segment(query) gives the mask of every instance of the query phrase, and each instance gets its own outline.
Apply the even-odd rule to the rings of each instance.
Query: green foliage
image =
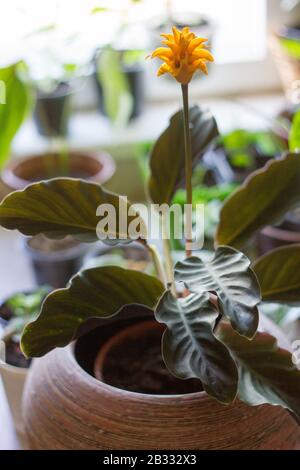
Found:
[[[170,372],[181,379],[200,378],[205,391],[223,403],[229,403],[233,401],[236,395],[238,378],[236,366],[225,346],[215,338],[213,331],[218,312],[210,301],[208,292],[193,294],[181,299],[176,299],[170,291],[166,291],[160,300],[155,310],[155,316],[156,320],[167,325],[167,329],[163,336],[162,347],[163,358]]]
[[[238,395],[241,400],[250,405],[259,405],[267,403],[274,405],[279,405],[292,411],[299,417],[300,415],[300,373],[296,365],[293,364],[291,353],[278,347],[276,339],[268,333],[262,332],[258,332],[253,340],[249,341],[240,336],[235,334],[231,327],[227,324],[220,324],[218,330],[218,337],[230,350],[238,365],[239,371],[239,380]]]
[[[300,110],[298,110],[295,114],[293,118],[292,124],[289,136],[289,145],[290,151],[295,152],[300,152]]]
[[[280,42],[285,51],[293,58],[297,60],[300,60],[300,41],[296,39],[288,38],[280,38]]]
[[[260,300],[260,286],[248,258],[242,253],[229,246],[219,246],[210,260],[206,261],[201,257],[189,257],[175,266],[175,279],[185,284],[182,297],[173,295],[172,290],[155,277],[140,272],[113,266],[97,267],[85,270],[74,276],[68,286],[49,295],[43,305],[39,317],[26,327],[22,339],[22,348],[27,356],[41,356],[56,347],[64,346],[91,328],[121,312],[124,306],[137,304],[146,306],[153,310],[156,320],[167,326],[163,339],[163,357],[168,370],[182,379],[193,377],[200,379],[206,392],[224,404],[235,400],[237,389],[240,398],[251,405],[266,403],[286,407],[299,416],[300,372],[292,365],[290,353],[278,348],[275,339],[266,333],[257,332],[258,320],[257,306]],[[101,203],[111,203],[116,210],[118,219],[119,197],[95,184],[77,180],[61,178],[31,185],[24,190],[10,195],[0,204],[0,224],[9,229],[17,229],[28,236],[43,233],[55,239],[70,234],[80,240],[93,241],[97,239],[96,230],[98,221],[96,210]],[[244,184],[225,200],[216,237],[217,244],[239,246],[265,225],[276,222],[300,202],[300,155],[290,153],[268,164],[261,170],[255,172]],[[170,203],[184,180],[184,147],[182,127],[182,113],[178,112],[172,118],[169,126],[154,145],[151,157],[149,190],[153,203]],[[257,261],[253,266],[261,283],[264,300],[300,301],[297,246],[288,250],[276,251]],[[191,113],[192,154],[194,164],[198,163],[204,151],[213,143],[218,131],[214,117],[193,106]],[[218,193],[220,200],[230,192],[228,188],[198,189],[197,197],[207,201]],[[163,272],[162,264],[155,251],[155,264],[158,272]],[[110,233],[119,239],[120,230],[118,226]],[[131,241],[127,224],[125,241]],[[144,245],[151,253],[151,248],[145,240]]]
[[[0,81],[4,84],[3,88],[5,93],[5,103],[1,104],[0,105],[0,170],[2,170],[10,156],[10,152],[12,141],[27,115],[31,101],[30,90],[25,81],[21,79],[19,71],[22,64],[18,63],[0,69]]]
[[[284,149],[283,144],[279,141],[278,137],[269,131],[249,131],[242,129],[237,129],[229,133],[220,137],[219,144],[223,146],[227,153],[232,166],[243,168],[251,168],[254,162],[253,150],[255,149],[260,155],[271,156],[279,155]]]
[[[226,200],[221,211],[219,224],[216,235],[216,243],[219,245],[228,245],[238,247],[242,246],[258,230],[267,225],[279,222],[283,217],[287,211],[291,210],[297,206],[300,202],[300,159],[298,154],[289,153],[278,159],[270,161],[263,169],[253,172],[240,188],[239,188]]]
[[[300,244],[294,244],[292,245],[281,247],[267,253],[253,263],[252,267],[256,274],[260,283],[262,295],[262,299],[265,301],[286,303],[291,304],[300,302],[300,273],[299,269],[300,259]]]
[[[184,182],[185,166],[183,132],[183,118],[182,111],[179,111],[172,116],[168,127],[158,138],[152,150],[150,161],[151,174],[148,184],[148,189],[150,197],[153,203],[157,204],[170,203],[177,189],[183,186]],[[197,164],[205,152],[219,134],[216,121],[210,112],[202,110],[197,106],[193,106],[190,110],[190,119],[193,165]]]
[[[163,292],[163,284],[156,278],[140,272],[114,266],[89,268],[82,271],[72,278],[68,287],[56,291],[45,300],[41,313],[37,320],[31,323],[25,328],[21,344],[22,349],[25,355],[31,357],[40,357],[56,347],[63,347],[80,335],[80,328],[88,319],[109,318],[118,313],[125,305],[140,304],[153,308]]]
[[[258,325],[258,316],[257,305],[260,301],[260,290],[258,282],[255,275],[250,267],[250,260],[242,253],[229,247],[224,247],[220,246],[216,251],[214,256],[210,261],[206,262],[195,256],[190,257],[181,262],[178,262],[175,267],[175,280],[183,282],[189,291],[197,293],[208,292],[213,292],[218,296],[219,311],[229,319],[234,329],[241,335],[251,338],[255,335]]]
[[[121,197],[104,189],[98,184],[70,178],[58,178],[33,184],[23,190],[10,194],[5,198],[0,207],[0,222],[2,226],[11,229],[17,229],[25,235],[36,235],[42,233],[49,238],[60,238],[70,235],[79,240],[89,242],[97,241],[101,234],[109,234],[113,238],[112,243],[117,239],[121,242],[125,242],[130,238],[129,229],[130,223],[139,216],[136,212],[132,215],[128,216],[125,231],[118,224],[112,225],[108,224],[100,228],[99,223],[102,219],[96,212],[99,204],[110,204],[115,210],[117,222],[119,220],[120,202]],[[126,211],[131,206],[127,200],[123,205]],[[146,228],[141,220],[141,230],[145,236]]]
[[[129,119],[132,111],[133,101],[127,78],[122,69],[122,65],[119,52],[110,48],[105,48],[100,55],[97,70],[97,74],[103,90],[104,108],[108,116],[115,125],[119,127],[124,127]]]
[[[50,291],[49,287],[43,286],[32,292],[26,293],[16,293],[7,300],[5,304],[13,314],[7,325],[4,329],[0,337],[6,341],[12,337],[18,341],[23,330],[26,324],[32,321],[37,317],[41,307],[42,302],[46,296]]]
[[[225,183],[220,185],[210,186],[201,186],[193,188],[193,204],[206,204],[212,201],[216,200],[223,201],[237,188],[237,184]],[[175,204],[179,204],[183,206],[186,202],[186,191],[183,189],[179,189],[176,193],[172,201]]]

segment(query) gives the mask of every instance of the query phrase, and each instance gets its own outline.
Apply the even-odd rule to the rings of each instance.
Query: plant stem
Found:
[[[166,218],[164,213],[162,212],[161,216],[163,247],[163,253],[164,255],[166,272],[167,284],[170,288],[174,296],[176,296],[174,281],[173,266],[173,262],[171,254],[170,240],[170,236],[169,232],[167,235],[166,224]]]
[[[165,272],[163,266],[161,262],[160,256],[157,249],[154,245],[147,245],[147,247],[151,255],[153,263],[156,273],[158,277],[165,286],[166,281],[166,277]]]
[[[188,90],[188,84],[182,86],[183,107],[184,123],[184,132],[185,154],[185,173],[186,195],[186,200],[187,208],[185,224],[186,251],[186,257],[190,257],[192,254],[190,246],[192,242],[192,169],[193,171],[192,162],[192,154],[191,141],[189,121],[189,113]]]

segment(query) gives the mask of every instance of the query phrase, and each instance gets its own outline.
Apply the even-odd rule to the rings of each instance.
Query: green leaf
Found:
[[[88,242],[98,240],[96,229],[100,237],[104,232],[117,239],[112,241],[116,241],[123,237],[125,241],[130,238],[129,230],[131,222],[137,217],[137,213],[129,216],[124,232],[118,223],[119,217],[119,202],[123,201],[122,207],[128,210],[130,205],[128,201],[115,194],[105,190],[97,184],[77,179],[65,178],[57,178],[51,180],[34,183],[21,191],[17,191],[7,196],[0,205],[0,225],[8,229],[16,229],[26,235],[44,234],[49,238],[59,238],[70,235],[79,240]],[[106,214],[102,217],[95,215],[99,204],[110,204],[116,213],[116,225],[110,224],[102,228],[97,224],[105,219]],[[141,220],[141,233],[146,237],[146,229]]]
[[[225,346],[214,337],[213,330],[218,314],[217,310],[209,300],[209,293],[193,294],[183,299],[177,299],[167,290],[160,300],[155,312],[156,320],[167,325],[162,341],[162,349],[164,361],[167,367],[172,374],[182,379],[197,378],[201,380],[204,390],[221,402],[226,403],[232,402],[236,396],[238,376],[236,366]]]
[[[63,347],[79,336],[79,327],[91,318],[108,318],[118,313],[125,305],[140,304],[153,308],[156,304],[164,289],[162,283],[156,278],[137,271],[110,266],[108,267],[98,267],[82,271],[73,277],[67,288],[58,290],[49,295],[43,304],[41,312],[38,318],[27,326],[24,331],[21,344],[23,352],[29,357],[40,357],[56,347]]]
[[[300,60],[300,42],[298,39],[288,38],[280,38],[280,42],[283,47],[290,56],[297,60]]]
[[[220,216],[220,221],[216,235],[216,243],[219,245],[227,245],[239,247],[244,243],[258,230],[265,226],[279,222],[287,211],[291,210],[300,203],[300,155],[289,153],[282,157],[267,163],[264,168],[256,171],[226,200],[222,208]]]
[[[133,100],[130,90],[128,81],[126,76],[122,69],[121,59],[119,51],[114,50],[110,48],[106,48],[101,53],[98,66],[97,73],[103,90],[104,108],[108,116],[115,125],[120,127],[124,127],[128,121],[132,112]]]
[[[300,244],[292,244],[294,245],[285,246],[278,248],[264,255],[258,259],[252,264],[252,268],[255,272],[258,278],[261,287],[262,297],[263,301],[268,301],[288,303],[300,303],[300,272],[299,268],[300,264]]]
[[[228,324],[220,323],[218,327],[218,338],[225,343],[230,350],[238,365],[239,371],[239,388],[238,395],[241,400],[250,405],[259,405],[267,403],[274,405],[279,405],[290,410],[300,417],[300,372],[293,363],[291,353],[278,347],[276,338],[265,332],[258,332],[253,340],[249,341],[236,334]]]
[[[188,289],[192,292],[200,293],[206,291],[216,293],[218,300],[220,310],[230,321],[234,329],[240,334],[249,338],[253,338],[258,326],[258,311],[256,306],[260,301],[260,288],[256,277],[250,267],[250,260],[242,253],[230,247],[220,246],[216,251],[213,258],[207,262],[203,261],[199,258],[194,256],[186,259],[177,263],[175,267],[175,279],[184,283]]]
[[[296,152],[300,152],[300,111],[299,111],[297,112],[296,112],[293,118],[292,124],[289,136],[289,148],[291,152],[295,151]]]
[[[10,149],[13,139],[18,131],[26,116],[29,108],[30,100],[31,102],[28,85],[18,77],[18,64],[15,64],[8,67],[0,69],[0,127],[1,131],[0,146],[0,170],[4,167],[10,155]]]
[[[168,127],[160,136],[156,142],[152,151],[150,162],[151,174],[148,186],[149,194],[153,203],[157,204],[170,203],[176,191],[184,183],[185,167],[184,139],[183,130],[183,120],[182,111],[179,111],[172,116]],[[212,142],[219,134],[216,121],[210,112],[202,110],[197,106],[190,107],[190,119],[193,165],[197,163]]]

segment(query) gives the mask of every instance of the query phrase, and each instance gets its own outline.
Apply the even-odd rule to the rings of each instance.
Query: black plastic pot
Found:
[[[70,105],[72,89],[68,83],[60,83],[54,91],[50,93],[46,93],[39,90],[37,91],[36,104],[34,112],[34,119],[39,133],[43,136],[51,137],[67,135],[70,113]]]
[[[31,245],[32,238],[26,238],[24,241],[24,247],[31,264],[37,284],[40,285],[50,285],[55,288],[61,288],[65,287],[71,277],[79,271],[83,263],[84,256],[86,255],[88,248],[85,244],[76,243],[68,248],[47,252],[38,250]]]
[[[139,117],[142,113],[144,105],[144,69],[142,65],[138,63],[131,66],[123,66],[123,71],[128,81],[130,92],[132,96],[133,102],[133,106],[131,114],[129,119],[133,119]],[[98,76],[96,69],[93,75],[97,90],[98,94],[99,108],[102,115],[107,116],[104,106],[103,88]]]

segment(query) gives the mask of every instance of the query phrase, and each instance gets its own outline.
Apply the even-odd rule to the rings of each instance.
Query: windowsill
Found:
[[[141,117],[130,123],[125,129],[119,130],[113,128],[108,120],[95,111],[77,113],[72,116],[70,125],[69,144],[72,149],[97,149],[105,147],[133,144],[139,142],[154,140],[168,124],[169,118],[180,106],[180,97],[178,94],[178,101],[172,101],[161,103],[146,103],[144,112]],[[284,105],[285,101],[283,96],[280,92],[272,94],[252,95],[229,99],[210,99],[192,100],[192,103],[197,103],[202,106],[209,108],[216,117],[221,132],[226,132],[234,128],[263,129],[270,126],[270,121]],[[49,150],[49,141],[38,135],[33,121],[29,120],[23,126],[16,138],[13,150],[16,157],[28,154],[33,154]]]

